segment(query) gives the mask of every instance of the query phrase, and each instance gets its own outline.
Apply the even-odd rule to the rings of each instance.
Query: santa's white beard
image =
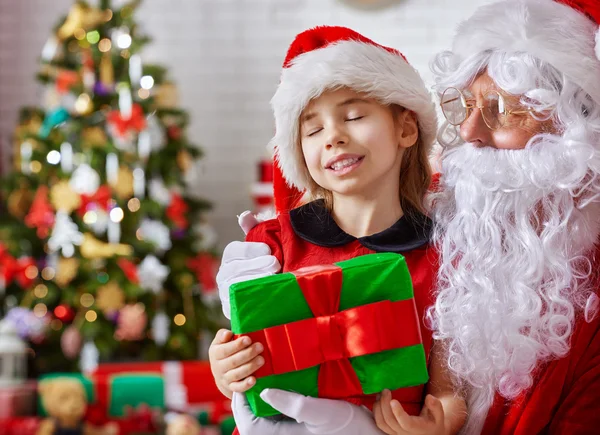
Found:
[[[497,150],[490,147],[477,148],[469,144],[445,150],[442,156],[441,191],[433,196],[436,225],[434,239],[440,250],[441,260],[437,301],[428,314],[437,338],[447,342],[449,368],[467,394],[469,417],[464,433],[476,433],[480,431],[496,391],[508,398],[513,398],[532,385],[533,370],[542,362],[564,356],[568,351],[576,312],[585,305],[590,293],[585,279],[591,272],[591,262],[584,256],[595,244],[599,231],[596,175],[589,169],[590,153],[595,153],[594,147],[586,143],[568,147],[555,136],[540,139],[525,150]],[[580,187],[589,181],[593,181],[582,196]]]

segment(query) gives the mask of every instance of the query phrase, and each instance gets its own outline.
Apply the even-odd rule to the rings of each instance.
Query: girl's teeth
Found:
[[[346,159],[336,162],[331,166],[333,170],[339,170],[351,165],[359,161],[359,158],[354,158],[352,159]]]

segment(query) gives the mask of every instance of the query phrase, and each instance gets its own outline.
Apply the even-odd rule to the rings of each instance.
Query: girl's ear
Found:
[[[408,148],[416,144],[419,134],[418,123],[416,114],[410,110],[406,109],[396,114],[396,128],[398,143],[401,148]]]

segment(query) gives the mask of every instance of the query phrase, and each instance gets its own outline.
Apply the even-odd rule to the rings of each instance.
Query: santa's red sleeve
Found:
[[[262,222],[257,225],[249,231],[246,237],[246,242],[261,242],[266,244],[270,247],[272,255],[276,257],[280,264],[283,265],[283,248],[281,238],[281,225],[278,218],[273,219]]]

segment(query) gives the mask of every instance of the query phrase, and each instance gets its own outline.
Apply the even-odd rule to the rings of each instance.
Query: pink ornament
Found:
[[[78,329],[71,325],[65,329],[61,337],[61,348],[65,356],[70,359],[75,359],[79,354],[81,350],[82,344],[82,338],[80,333]]]
[[[117,325],[117,329],[115,332],[115,338],[118,340],[137,341],[143,339],[145,335],[145,331],[147,323],[147,316],[144,305],[140,303],[135,304],[129,304],[120,309]]]

